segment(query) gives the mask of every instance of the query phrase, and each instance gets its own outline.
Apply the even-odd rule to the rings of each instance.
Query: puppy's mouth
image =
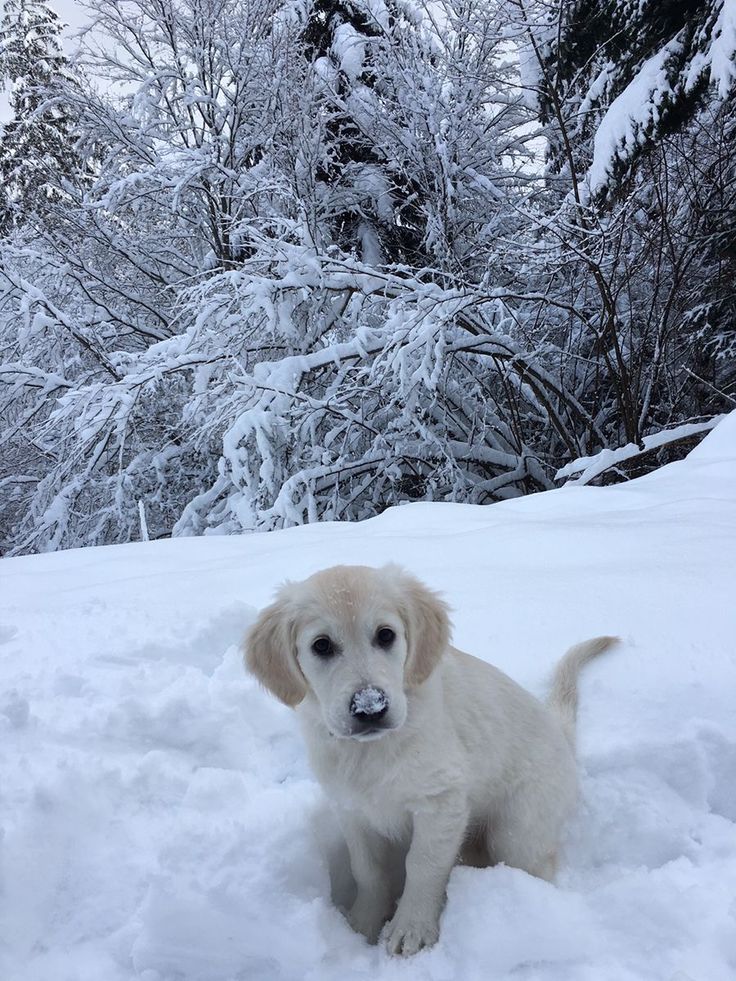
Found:
[[[377,741],[395,730],[399,727],[394,725],[387,726],[376,725],[374,726],[366,726],[354,731],[344,732],[330,729],[330,734],[338,739],[351,740],[362,742]]]
[[[396,727],[390,726],[375,726],[363,728],[350,734],[350,738],[360,741],[369,741],[378,740],[392,731]]]

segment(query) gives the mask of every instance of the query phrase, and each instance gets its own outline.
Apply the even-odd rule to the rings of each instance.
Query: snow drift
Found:
[[[269,981],[277,979],[514,979],[724,981],[736,972],[736,781],[736,653],[736,414],[729,415],[686,460],[633,482],[608,488],[571,487],[488,506],[409,504],[360,524],[319,524],[261,535],[173,540],[15,558],[0,565],[0,976],[5,981]],[[578,731],[583,800],[568,835],[566,863],[556,887],[509,868],[454,870],[438,946],[408,961],[394,960],[353,933],[329,897],[340,892],[339,842],[307,765],[292,715],[244,675],[237,644],[246,625],[283,578],[299,578],[335,562],[379,563],[399,561],[443,593],[454,609],[455,642],[541,694],[557,657],[572,643],[600,633],[617,633],[626,643],[585,671]]]

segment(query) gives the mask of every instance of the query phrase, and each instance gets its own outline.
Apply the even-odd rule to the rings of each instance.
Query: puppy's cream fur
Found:
[[[262,612],[246,638],[247,667],[283,702],[297,709],[314,772],[337,807],[358,892],[348,917],[353,927],[374,942],[381,933],[389,952],[409,955],[437,940],[447,881],[457,860],[479,865],[503,862],[549,880],[554,877],[562,828],[575,803],[577,786],[573,747],[578,672],[583,664],[616,641],[606,636],[571,649],[558,665],[547,705],[542,704],[496,668],[450,646],[448,612],[443,600],[399,567],[338,566],[282,588],[273,604]],[[388,707],[376,728],[361,727],[350,707],[352,695],[369,687],[384,691]],[[333,649],[326,657],[311,648],[317,638],[328,638]],[[380,629],[392,631],[395,640],[385,649],[376,641]]]

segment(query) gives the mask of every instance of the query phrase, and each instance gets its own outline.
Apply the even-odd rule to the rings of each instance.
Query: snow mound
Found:
[[[570,487],[489,507],[425,504],[397,508],[363,524],[322,524],[262,535],[184,539],[17,558],[0,563],[0,974],[5,981],[266,981],[513,979],[517,981],[730,981],[736,973],[736,715],[733,708],[736,688],[736,414],[730,415],[686,459],[631,483],[602,488]],[[536,693],[543,693],[555,660],[574,642],[605,632],[622,635],[626,644],[587,669],[582,681],[579,740],[583,800],[568,835],[566,861],[556,887],[509,868],[454,870],[438,946],[407,961],[392,959],[351,931],[335,904],[350,891],[340,839],[307,765],[291,712],[266,695],[243,671],[238,643],[247,624],[284,578],[298,579],[332,563],[399,561],[443,593],[453,606],[456,644],[494,662]]]

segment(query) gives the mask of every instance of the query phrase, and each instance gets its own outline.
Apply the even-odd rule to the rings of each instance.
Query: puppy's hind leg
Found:
[[[560,846],[564,825],[572,810],[575,797],[564,790],[556,797],[539,792],[538,787],[521,787],[516,789],[489,830],[488,847],[493,864],[503,863],[509,866],[521,869],[536,877],[553,882],[556,876]]]
[[[555,881],[558,866],[559,834],[544,834],[541,840],[533,835],[536,829],[520,825],[512,826],[503,822],[496,825],[489,839],[488,848],[492,864],[504,864],[514,868],[518,868],[534,876],[550,882]]]

